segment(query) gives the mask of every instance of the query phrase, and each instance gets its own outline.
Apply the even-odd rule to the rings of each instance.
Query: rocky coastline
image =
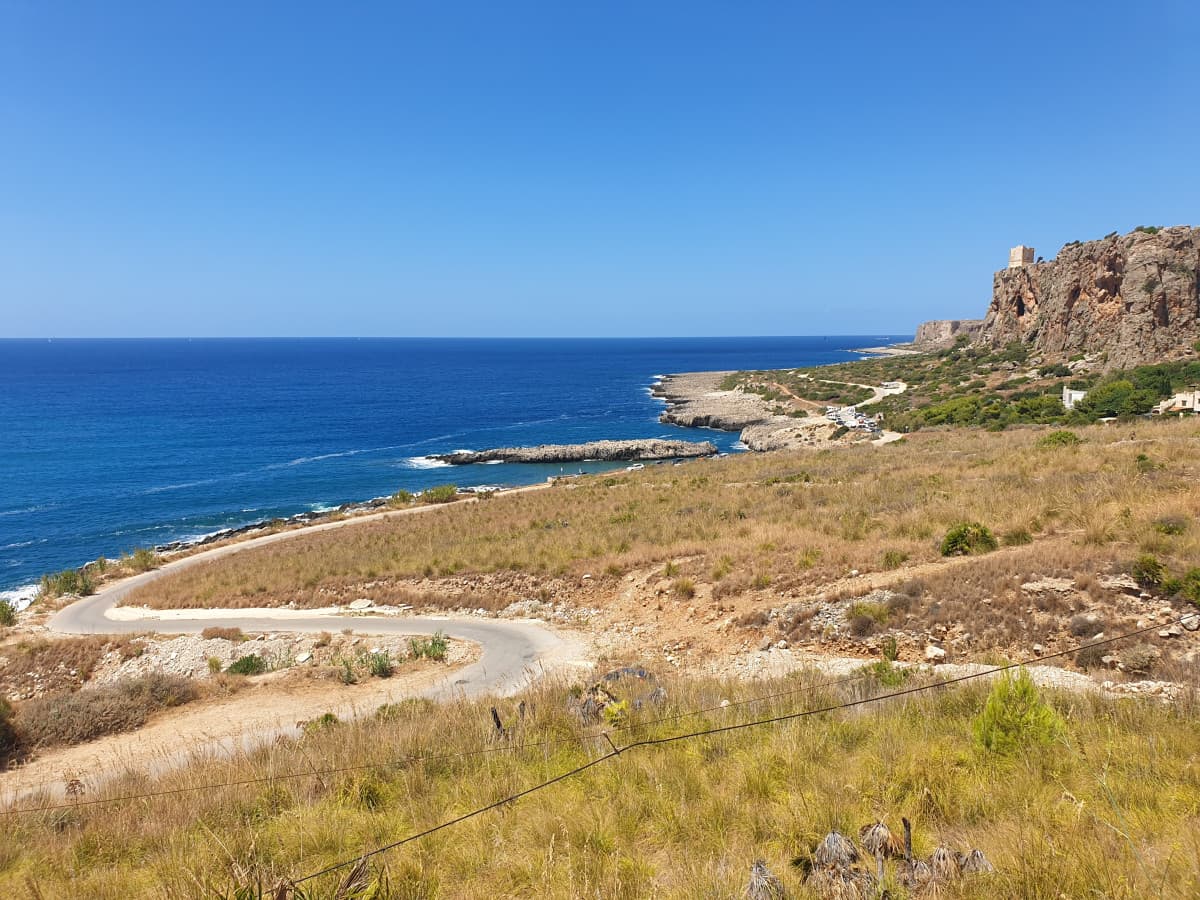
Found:
[[[453,465],[465,465],[496,462],[546,464],[591,461],[649,461],[696,458],[715,455],[719,450],[713,443],[655,439],[636,439],[632,440],[602,440],[579,444],[547,445],[528,447],[495,448],[477,451],[462,451],[432,456],[433,459]]]

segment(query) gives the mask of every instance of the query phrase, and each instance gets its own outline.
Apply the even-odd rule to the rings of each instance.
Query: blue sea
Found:
[[[0,340],[0,591],[14,597],[43,574],[139,547],[201,537],[213,531],[444,483],[466,486],[533,484],[561,471],[560,466],[493,465],[453,467],[434,465],[428,455],[458,449],[642,437],[708,439],[730,451],[738,435],[661,425],[656,419],[663,405],[648,394],[657,375],[684,371],[773,368],[832,363],[857,358],[852,349],[909,339],[906,335],[826,337],[622,339],[294,339]]]

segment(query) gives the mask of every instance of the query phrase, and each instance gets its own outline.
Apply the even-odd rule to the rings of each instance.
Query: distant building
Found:
[[[1168,413],[1182,413],[1189,412],[1194,413],[1200,410],[1200,389],[1175,394],[1174,396],[1163,401],[1154,408],[1154,412],[1159,414]]]
[[[1062,404],[1068,410],[1074,409],[1075,405],[1086,396],[1087,392],[1082,390],[1073,390],[1064,386],[1062,393]]]
[[[1031,247],[1027,247],[1023,245],[1019,245],[1010,250],[1008,268],[1011,269],[1021,268],[1034,264],[1035,253],[1035,249]]]

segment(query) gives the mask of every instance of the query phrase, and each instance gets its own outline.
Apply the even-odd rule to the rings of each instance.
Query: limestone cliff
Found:
[[[994,277],[992,301],[983,325],[983,340],[997,347],[1021,340],[1048,360],[1080,353],[1105,354],[1104,368],[1111,369],[1150,363],[1194,353],[1193,344],[1200,339],[1200,228],[1178,226],[1160,229],[1146,229],[1089,242],[1067,244],[1054,260],[996,272]]]
[[[982,319],[961,320],[935,320],[923,322],[918,326],[913,343],[914,347],[927,348],[949,346],[960,335],[966,335],[973,340],[978,337],[984,323]]]

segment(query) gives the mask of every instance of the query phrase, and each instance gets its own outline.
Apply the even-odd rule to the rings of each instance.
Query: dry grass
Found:
[[[971,723],[986,696],[982,686],[632,751],[539,793],[392,852],[376,862],[387,869],[386,898],[544,897],[677,898],[738,896],[754,859],[763,858],[796,897],[812,897],[789,860],[808,853],[831,827],[855,835],[861,825],[883,818],[898,830],[901,815],[915,821],[915,851],[926,857],[935,846],[982,847],[998,872],[949,885],[939,897],[1004,898],[1195,896],[1200,892],[1200,739],[1194,704],[1175,708],[1062,696],[1051,698],[1068,725],[1061,742],[1004,757],[983,750],[971,737]],[[525,699],[529,713],[512,738],[514,743],[573,738],[596,732],[569,714],[566,686],[545,686],[522,697],[433,708],[422,702],[395,704],[373,720],[311,729],[299,740],[280,740],[248,758],[196,762],[155,781],[129,776],[83,798],[264,778],[263,783],[201,790],[167,797],[9,817],[0,857],[0,895],[108,898],[230,897],[235,887],[305,874],[496,800],[593,759],[609,748],[599,739],[496,753],[488,707],[497,704],[505,722],[516,722],[515,703]],[[668,680],[665,706],[632,712],[631,729],[613,734],[617,743],[807,708],[861,694],[813,692],[642,728],[643,719],[802,686],[802,678],[753,686]],[[332,897],[337,876],[307,884],[317,897]],[[280,775],[333,767],[348,771],[283,779]],[[494,752],[446,759],[444,754],[482,749]],[[398,763],[425,754],[439,759]]]
[[[982,522],[998,534],[1031,533],[1034,553],[1044,537],[1067,535],[1050,554],[1115,560],[1142,548],[1192,566],[1200,557],[1200,529],[1168,535],[1154,525],[1167,517],[1191,519],[1199,509],[1192,487],[1200,462],[1195,425],[1175,421],[1138,424],[1134,442],[1125,428],[1082,428],[1083,446],[1061,452],[1034,447],[1044,428],[1015,429],[999,434],[966,431],[923,432],[888,447],[858,447],[812,453],[752,455],[582,479],[545,490],[500,496],[487,503],[456,504],[435,514],[356,524],[339,530],[306,535],[194,568],[140,590],[128,602],[161,607],[294,605],[313,607],[344,601],[365,590],[376,601],[436,603],[438,580],[484,573],[518,573],[541,577],[616,574],[691,557],[685,576],[696,583],[717,583],[725,595],[768,582],[776,590],[825,584],[856,568],[863,573],[936,561],[938,542],[949,527],[964,520]],[[789,482],[778,477],[802,466],[811,482]],[[1161,464],[1149,472],[1136,461],[1144,453]],[[488,597],[475,597],[469,603],[489,608]]]

